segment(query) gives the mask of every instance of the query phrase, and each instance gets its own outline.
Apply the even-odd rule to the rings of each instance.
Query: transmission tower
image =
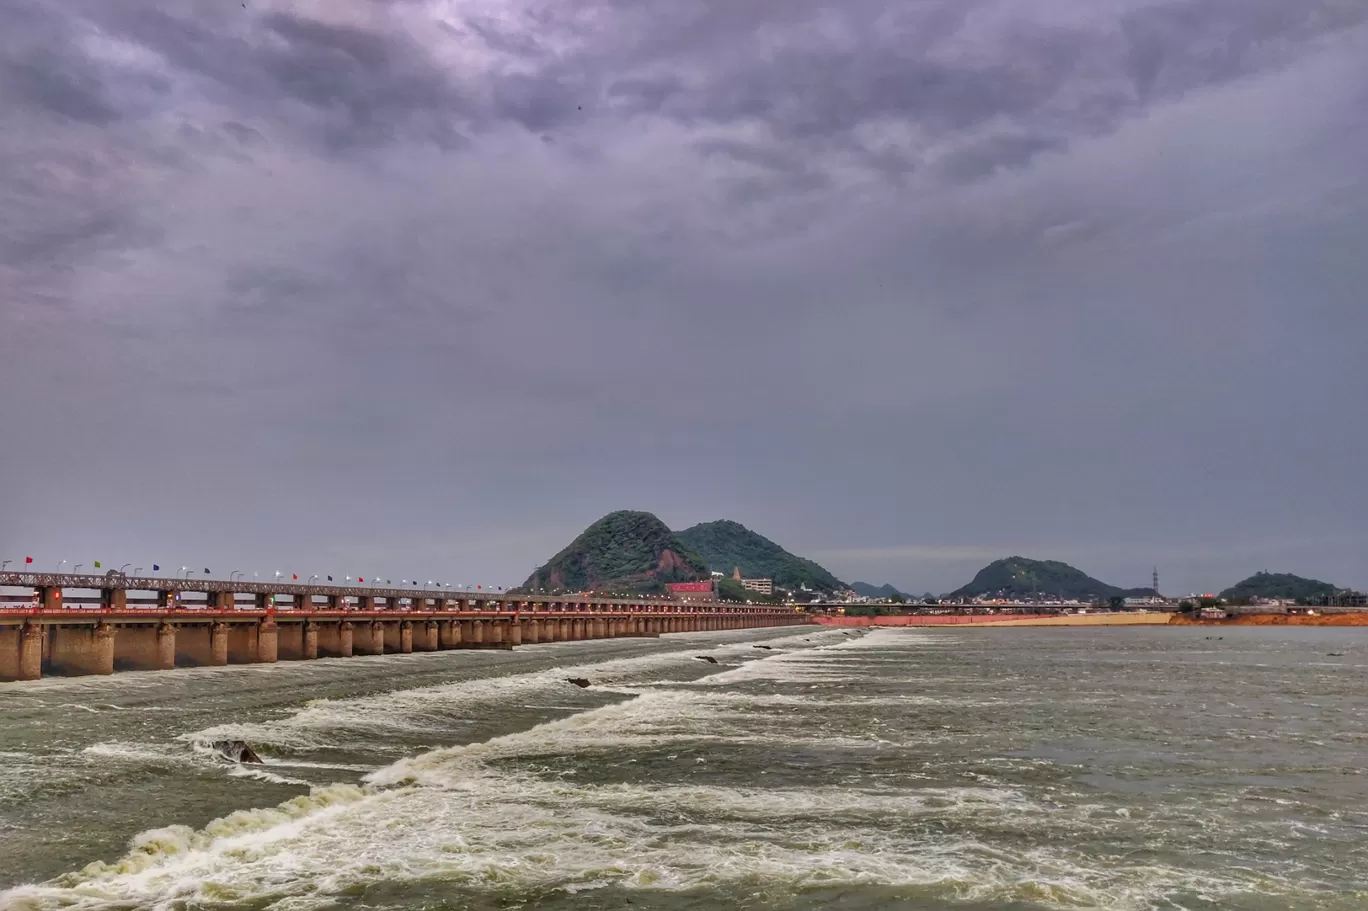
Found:
[[[1152,579],[1152,588],[1157,596],[1159,592],[1159,575],[1156,564],[1153,570]]]

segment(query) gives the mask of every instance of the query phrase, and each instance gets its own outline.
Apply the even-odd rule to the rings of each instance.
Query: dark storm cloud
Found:
[[[10,447],[0,468],[29,480],[17,506],[38,516],[22,533],[35,547],[182,548],[259,561],[361,562],[402,574],[457,565],[474,581],[515,581],[596,515],[618,506],[655,509],[674,524],[729,515],[797,549],[828,553],[838,574],[942,591],[997,550],[1076,560],[1122,585],[1160,559],[1191,586],[1225,581],[1260,562],[1350,579],[1364,538],[1347,517],[1367,508],[1351,454],[1368,442],[1352,416],[1368,389],[1345,365],[1362,335],[1368,141],[1368,7],[1358,3],[1225,0],[1011,3],[989,0],[709,3],[518,0],[463,3],[18,3],[0,8],[0,362],[12,387],[0,417],[63,445]],[[151,503],[215,501],[213,521],[182,523]],[[85,505],[79,524],[37,510],[56,490]],[[1286,427],[1345,427],[1336,450]],[[1192,511],[1228,519],[1229,529],[1191,521]]]

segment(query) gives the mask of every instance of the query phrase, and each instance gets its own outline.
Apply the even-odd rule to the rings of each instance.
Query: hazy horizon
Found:
[[[0,9],[0,465],[7,487],[0,559],[212,568],[438,579],[456,584],[515,585],[605,512],[648,509],[674,528],[732,518],[846,579],[944,593],[1001,556],[1063,560],[1114,586],[1145,587],[1157,563],[1166,594],[1218,590],[1264,568],[1368,590],[1368,485],[1364,485],[1368,246],[1368,7],[1322,0],[1067,0],[1019,5],[990,0],[618,4],[615,0],[175,3],[19,0]]]

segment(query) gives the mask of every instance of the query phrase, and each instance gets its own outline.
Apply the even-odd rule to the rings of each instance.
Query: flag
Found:
[[[328,581],[333,581],[333,577],[330,575],[328,575],[327,578]]]
[[[477,590],[482,588],[482,586],[477,584]]]
[[[292,572],[292,578],[293,580],[297,580],[298,578],[297,574],[293,574]]]
[[[96,569],[101,568],[101,562],[99,561],[94,561],[93,565]]]
[[[25,560],[25,564],[32,564],[34,558],[30,557],[26,557]]]
[[[392,584],[392,581],[388,579],[387,578],[386,583],[387,585]]]
[[[364,578],[358,577],[358,582],[364,583]]]
[[[155,564],[154,564],[152,568],[154,572],[158,572],[160,568],[159,565]]]
[[[210,574],[210,569],[206,567],[203,571],[206,575]]]

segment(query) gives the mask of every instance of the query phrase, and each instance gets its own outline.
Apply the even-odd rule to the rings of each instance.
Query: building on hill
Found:
[[[743,587],[748,590],[758,592],[767,595],[773,595],[773,579],[746,579],[744,578],[740,580]]]
[[[681,601],[716,601],[716,585],[713,580],[694,582],[667,583],[666,587],[670,597]]]

